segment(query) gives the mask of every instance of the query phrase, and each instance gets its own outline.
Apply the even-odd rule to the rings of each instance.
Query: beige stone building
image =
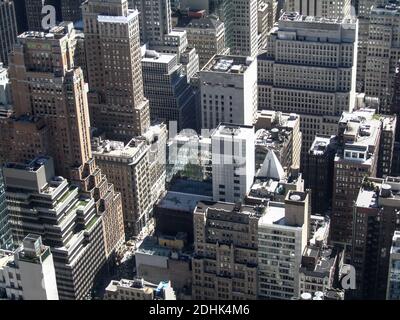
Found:
[[[371,9],[369,23],[369,30],[367,52],[365,70],[365,92],[367,96],[380,98],[380,112],[386,114],[390,114],[390,106],[392,99],[394,78],[397,64],[400,58],[400,35],[399,31],[400,25],[400,5],[392,5],[383,6],[375,6]]]
[[[263,212],[256,207],[222,202],[199,202],[194,212],[194,242],[195,250],[192,262],[193,273],[192,298],[198,300],[210,299],[217,300],[253,300],[257,298],[257,272],[258,222]]]
[[[101,141],[98,137],[92,147],[93,151],[93,155],[97,163],[107,177],[114,185],[117,191],[121,193],[123,206],[125,231],[127,236],[134,236],[138,235],[149,219],[149,215],[152,208],[151,197],[150,172],[149,151],[150,147],[145,141],[138,139],[133,139],[126,146],[123,142],[115,141]]]
[[[225,45],[225,27],[223,22],[214,16],[209,16],[207,17],[203,17],[199,19],[193,18],[184,18],[180,20],[175,28],[177,30],[186,30],[188,41],[188,45],[195,48],[199,56],[199,64],[200,70],[215,54],[219,55],[228,54],[229,50]]]
[[[302,157],[308,152],[316,134],[323,134],[334,135],[337,131],[337,123],[342,112],[353,110],[355,101],[355,89],[357,53],[357,20],[353,18],[339,19],[329,19],[310,16],[303,16],[297,13],[285,13],[269,34],[266,51],[258,56],[258,108],[286,112],[294,112],[300,115],[300,128],[303,135]]]
[[[12,117],[4,118],[0,120],[0,140],[10,142],[6,144],[0,144],[2,157],[6,161],[22,162],[30,160],[38,155],[48,155],[54,158],[56,174],[64,177],[79,185],[80,189],[91,198],[95,199],[97,213],[103,216],[104,226],[103,230],[107,255],[111,255],[121,244],[124,240],[123,220],[120,194],[115,192],[113,185],[108,182],[106,177],[97,166],[92,156],[90,145],[90,134],[89,130],[90,122],[87,98],[87,85],[84,81],[82,69],[74,65],[74,51],[75,37],[72,23],[63,23],[51,29],[49,33],[35,32],[26,32],[18,37],[18,43],[10,57],[10,66],[9,71],[14,104],[14,113]]]
[[[127,142],[134,136],[143,134],[150,126],[149,101],[144,97],[141,64],[141,54],[139,32],[139,11],[128,9],[128,0],[118,1],[114,0],[105,2],[98,0],[88,0],[82,5],[83,15],[89,86],[89,107],[93,126],[104,131],[109,138]]]

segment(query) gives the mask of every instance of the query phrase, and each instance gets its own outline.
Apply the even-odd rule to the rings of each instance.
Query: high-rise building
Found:
[[[301,119],[300,125],[303,136],[302,161],[303,161],[317,134],[335,135],[337,131],[337,123],[343,111],[352,111],[354,107],[357,52],[357,22],[356,18],[330,19],[307,16],[303,16],[297,13],[284,13],[281,17],[277,26],[269,33],[266,51],[258,56],[258,108],[287,112],[294,112],[300,115]]]
[[[188,17],[181,18],[175,28],[177,30],[185,30],[187,34],[188,45],[195,48],[199,56],[199,69],[203,68],[206,63],[216,54],[221,55],[227,54],[229,50],[225,45],[225,27],[223,22],[215,16],[207,16],[209,17],[194,18]]]
[[[231,202],[236,203],[243,200],[250,190],[255,174],[255,139],[254,128],[251,126],[246,126],[222,123],[211,135],[212,152],[212,169],[213,201]]]
[[[168,36],[172,31],[171,6],[170,0],[153,0],[149,1],[139,0],[129,0],[130,4],[130,7],[137,9],[140,13],[140,31],[142,43],[148,43],[150,47],[155,46],[163,46],[166,40],[165,36]]]
[[[1,153],[8,162],[20,162],[29,161],[39,155],[48,155],[54,158],[56,174],[65,177],[80,187],[82,191],[95,200],[97,213],[103,216],[106,251],[108,256],[112,255],[124,240],[123,219],[120,194],[114,192],[114,186],[108,182],[106,177],[96,165],[91,153],[90,134],[89,130],[90,122],[87,98],[87,85],[84,81],[82,70],[74,65],[74,30],[71,23],[63,23],[51,29],[49,33],[45,34],[41,32],[25,32],[18,37],[18,43],[10,57],[10,66],[9,70],[13,100],[14,113],[12,117],[0,119],[0,140],[12,141],[12,145],[0,144]]]
[[[128,142],[135,136],[143,134],[148,128],[150,124],[149,104],[143,93],[143,84],[141,64],[141,54],[139,34],[139,11],[128,9],[128,0],[113,0],[107,1],[89,0],[82,4],[88,74],[88,80],[90,91],[88,95],[92,126],[104,131],[109,138]]]
[[[256,57],[258,53],[258,0],[223,0],[222,9],[222,15],[226,31],[226,46],[230,48],[230,53],[233,55]]]
[[[386,300],[400,300],[400,231],[395,231],[391,248],[390,249],[390,254],[389,267],[388,278],[387,291]]]
[[[85,0],[61,0],[61,12],[62,20],[65,21],[70,21],[75,22],[81,20],[82,20],[82,11],[81,6],[84,1]]]
[[[285,11],[290,12],[297,12],[303,15],[307,16],[311,16],[329,18],[344,18],[350,16],[351,12],[351,0],[339,0],[335,1],[327,0],[286,0],[285,3]]]
[[[5,67],[8,63],[8,55],[12,50],[13,46],[16,42],[17,37],[18,33],[17,28],[17,24],[15,11],[14,2],[10,0],[1,0],[0,3],[0,56],[0,62],[2,62]]]
[[[357,71],[357,92],[364,92],[365,88],[366,62],[368,48],[369,38],[369,29],[371,9],[373,5],[383,4],[386,0],[356,0],[355,7],[359,23],[358,36],[358,48]]]
[[[140,29],[141,43],[147,47],[147,49],[155,50],[161,53],[168,53],[176,54],[178,62],[184,66],[184,70],[188,80],[199,70],[199,57],[194,47],[190,48],[188,45],[188,38],[186,30],[172,28],[172,24],[171,5],[169,0],[154,0],[150,1],[140,0],[130,0],[131,7],[137,9],[139,13]]]
[[[333,243],[345,246],[350,246],[352,241],[353,209],[353,203],[357,198],[362,182],[365,176],[376,177],[379,151],[379,145],[381,133],[381,121],[376,118],[374,119],[375,110],[371,109],[364,109],[351,113],[343,113],[342,117],[339,123],[338,140],[338,147],[334,162],[333,189],[330,239]],[[349,247],[348,247],[347,253],[351,252]]]
[[[293,113],[289,114],[280,112],[265,110],[257,111],[257,118],[255,123],[256,139],[256,171],[260,168],[260,164],[264,163],[265,157],[270,150],[273,150],[285,170],[292,168],[300,168],[300,157],[302,141],[302,134],[300,131],[300,116]]]
[[[397,116],[386,116],[381,118],[381,122],[382,122],[380,143],[379,154],[379,165],[377,169],[377,177],[385,177],[390,175],[393,162],[393,158],[395,139],[396,130],[397,124]]]
[[[11,300],[59,300],[58,294],[53,256],[50,247],[43,245],[41,237],[37,235],[28,234],[24,239],[22,244],[14,251],[4,251],[0,250],[0,284],[0,298],[5,298]]]
[[[61,21],[61,5],[60,0],[25,0],[25,8],[26,12],[27,24],[28,31],[46,31],[48,30],[43,30],[42,25],[42,18],[45,17],[45,14],[42,14],[42,8],[47,5],[53,6],[55,10],[56,16],[56,21]]]
[[[20,243],[27,235],[32,234],[41,236],[44,244],[50,247],[53,255],[58,292],[60,300],[68,300],[83,299],[90,295],[96,276],[106,261],[106,233],[112,230],[104,230],[106,222],[104,216],[97,214],[95,201],[80,191],[63,177],[55,175],[53,160],[47,157],[39,157],[27,164],[9,163],[4,167],[4,175],[7,191],[7,199],[10,218],[10,225],[15,243]]]
[[[398,211],[400,206],[400,198],[398,194],[400,190],[400,178],[388,177],[384,179],[372,178],[366,177],[363,181],[354,206],[354,214],[352,244],[352,259],[351,263],[354,267],[356,272],[356,289],[352,294],[355,298],[362,299],[371,299],[384,300],[387,294],[388,276],[390,265],[392,238],[395,231],[400,225],[400,215]],[[390,279],[393,276],[389,274]]]
[[[11,235],[11,231],[9,225],[9,220],[6,201],[5,188],[4,181],[1,169],[0,170],[0,249],[8,247],[11,243],[12,240]]]
[[[152,121],[162,121],[169,125],[171,121],[176,121],[177,125],[178,131],[189,128],[196,128],[196,122],[195,95],[193,90],[188,83],[186,74],[184,75],[182,64],[178,63],[177,54],[167,54],[147,50],[142,60],[142,67],[144,88],[144,92],[150,103],[150,116]]]
[[[380,98],[380,113],[386,114],[390,114],[390,109],[393,93],[393,83],[396,69],[400,54],[400,35],[398,31],[400,27],[400,5],[393,4],[384,6],[374,6],[371,10],[369,24],[369,30],[367,51],[365,75],[365,92],[367,96],[376,97]]]
[[[258,2],[258,15],[257,13],[258,21],[258,50],[259,50],[263,49],[266,45],[268,33],[272,26],[270,23],[271,20],[270,17],[271,12],[270,12],[268,3],[267,3],[262,0],[261,0],[259,1]]]
[[[93,144],[93,155],[97,163],[106,176],[114,185],[117,191],[121,192],[122,198],[124,217],[124,221],[126,236],[137,236],[148,221],[152,207],[151,199],[150,170],[149,152],[150,146],[142,139],[133,139],[126,146],[123,142],[115,141],[103,141],[99,140]]]
[[[8,76],[8,69],[4,67],[2,63],[0,61],[0,117],[7,117],[11,115],[12,111],[12,103],[10,87],[10,82]],[[1,155],[0,157],[0,164],[1,162]]]
[[[325,214],[331,205],[334,160],[336,153],[336,140],[334,136],[323,136],[317,135],[314,141],[306,156],[305,163],[303,167],[303,171],[306,189],[311,189],[311,196],[312,212],[315,214]]]
[[[194,256],[192,262],[193,273],[192,292],[192,298],[196,300],[210,299],[215,300],[255,300],[257,296],[257,253],[258,241],[257,236],[258,222],[266,208],[219,202],[202,202],[197,203],[194,213]]]
[[[302,255],[309,239],[310,223],[310,195],[306,192],[290,191],[287,195],[284,203],[269,202],[267,206],[265,214],[259,219],[258,226],[258,251],[257,255],[258,259],[258,297],[261,299],[289,299],[299,297],[300,293],[300,287],[299,270],[302,260]]]
[[[253,58],[238,56],[221,56],[215,55],[199,73],[200,84],[201,114],[201,129],[214,129],[222,122],[251,126],[253,125],[256,117],[257,107],[257,63]]]

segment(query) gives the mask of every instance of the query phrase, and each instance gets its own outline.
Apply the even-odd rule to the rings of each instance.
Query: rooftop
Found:
[[[351,18],[347,17],[343,19],[341,18],[329,18],[312,16],[308,16],[302,15],[297,12],[284,12],[281,16],[279,20],[282,21],[296,21],[301,22],[316,23],[333,24],[352,23],[356,23],[357,19],[355,18]]]
[[[20,163],[7,163],[5,166],[6,168],[19,170],[23,170],[32,172],[36,172],[38,170],[50,160],[52,158],[45,156],[40,156],[29,162],[24,164]]]
[[[216,29],[224,23],[215,17],[210,16],[208,17],[203,17],[199,18],[191,17],[184,17],[180,18],[176,27],[181,28],[189,29],[193,28],[208,29]]]
[[[129,9],[128,12],[127,16],[114,16],[102,15],[98,15],[97,20],[101,23],[127,23],[139,14],[138,10],[134,9]]]
[[[238,139],[242,139],[247,140],[249,136],[254,136],[254,128],[251,126],[232,124],[221,123],[218,127],[212,134],[212,138],[224,137],[231,136],[229,137],[234,137]]]
[[[313,143],[309,151],[310,154],[315,155],[321,155],[325,154],[334,137],[322,136],[320,136],[316,135]]]
[[[264,210],[264,206],[250,206],[239,203],[236,204],[224,202],[204,201],[199,201],[196,208],[196,213],[202,213],[206,214],[208,212],[218,212],[218,211],[230,213],[231,212],[239,213],[250,216],[259,216],[263,214]]]
[[[210,197],[201,195],[176,192],[168,191],[167,193],[160,201],[157,205],[158,207],[170,209],[192,213],[196,207],[197,203],[200,201],[210,201],[213,199]]]
[[[148,149],[147,145],[143,139],[134,138],[126,144],[120,141],[104,140],[100,138],[94,138],[92,141],[92,151],[95,156],[105,156],[117,159],[118,158],[126,162],[133,163],[142,157]]]
[[[241,74],[245,73],[248,67],[253,63],[254,59],[249,57],[237,56],[232,56],[216,55],[204,66],[201,72],[213,72],[222,73],[237,74]]]

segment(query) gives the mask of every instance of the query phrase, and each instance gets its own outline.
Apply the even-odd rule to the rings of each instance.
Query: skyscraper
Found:
[[[399,59],[400,45],[400,35],[398,31],[400,27],[400,5],[393,4],[384,6],[375,6],[371,9],[370,16],[365,75],[365,92],[367,96],[376,97],[380,98],[380,112],[384,114],[390,114],[390,109],[393,93],[393,85],[397,64]]]
[[[142,65],[144,88],[145,95],[149,100],[151,106],[150,111],[151,119],[157,121],[163,121],[168,124],[171,121],[177,121],[178,131],[189,128],[195,128],[196,122],[195,111],[195,96],[193,90],[187,81],[187,77],[183,73],[183,65],[178,63],[176,54],[165,54],[154,51],[146,51],[145,55],[142,59]]]
[[[2,62],[5,67],[8,63],[8,55],[11,51],[16,40],[18,33],[17,28],[17,24],[15,12],[14,2],[10,0],[0,0],[0,53],[0,62]]]
[[[83,4],[83,15],[89,86],[89,106],[92,122],[92,126],[104,131],[109,138],[127,142],[135,136],[143,134],[148,128],[150,124],[149,103],[144,96],[141,63],[141,54],[139,34],[139,11],[128,9],[128,0],[111,0],[107,1],[89,0]]]
[[[285,10],[288,12],[297,12],[303,15],[330,18],[343,18],[350,15],[351,11],[351,0],[339,0],[335,1],[327,0],[287,0],[285,3]]]
[[[241,56],[221,55],[216,55],[209,61],[199,73],[200,84],[201,116],[201,128],[214,129],[222,122],[232,123],[240,125],[245,125],[252,126],[256,118],[257,106],[257,64],[255,60],[249,57]]]
[[[1,144],[1,151],[6,161],[18,162],[29,161],[39,155],[48,155],[54,158],[56,174],[65,177],[80,187],[82,191],[95,200],[97,213],[103,216],[105,242],[107,255],[112,255],[124,240],[123,219],[120,194],[114,192],[113,185],[108,183],[107,178],[96,165],[91,153],[90,134],[89,129],[90,121],[87,100],[87,85],[84,81],[81,68],[74,66],[74,30],[71,23],[63,23],[53,28],[46,34],[39,32],[26,32],[18,37],[18,42],[10,59],[10,78],[13,97],[14,115],[0,120],[0,137],[12,142],[12,147]]]
[[[258,286],[258,292],[259,298],[276,299],[290,299],[294,297],[298,297],[300,293],[300,288],[299,269],[301,264],[303,252],[309,238],[310,218],[310,195],[306,192],[290,191],[287,195],[284,204],[270,202],[266,209],[265,213],[260,219],[258,223],[258,267],[259,271]]]
[[[229,47],[231,55],[238,55],[254,57],[258,54],[258,0],[224,0],[222,6],[222,16],[225,24],[227,47]]]
[[[400,179],[393,177],[389,177],[382,179],[366,177],[363,182],[354,205],[354,214],[352,244],[352,264],[355,268],[356,274],[356,289],[352,294],[359,299],[375,299],[384,300],[386,296],[388,277],[390,254],[393,234],[400,225],[398,209],[400,205],[400,197],[397,195],[400,190]]]
[[[82,13],[81,4],[85,1],[83,0],[61,0],[61,10],[62,20],[65,21],[70,21],[74,22],[78,21],[82,19]]]
[[[5,191],[5,187],[1,168],[0,171],[0,249],[6,247],[10,244],[11,240],[11,231],[9,227],[9,223],[6,199]]]
[[[353,218],[353,203],[356,199],[363,180],[365,176],[375,177],[377,172],[377,167],[379,151],[379,144],[381,133],[381,122],[377,119],[373,118],[375,111],[371,109],[367,109],[348,113],[344,113],[339,123],[338,140],[338,147],[334,162],[332,209],[330,230],[330,241],[334,244],[348,247],[347,254],[352,243]]]
[[[221,123],[211,136],[212,152],[212,171],[213,197],[214,201],[230,202],[235,203],[242,201],[250,190],[255,174],[255,139],[254,128],[251,126],[247,126],[232,124]]]
[[[151,46],[163,46],[166,40],[165,36],[169,35],[172,31],[171,6],[170,0],[153,0],[149,1],[139,0],[129,0],[132,8],[136,8],[140,13],[140,30],[142,43],[147,43]]]
[[[56,280],[60,300],[78,300],[86,298],[93,288],[95,278],[106,261],[106,238],[104,233],[111,230],[104,230],[106,222],[104,216],[97,214],[96,205],[94,199],[87,196],[65,178],[55,175],[53,160],[48,157],[39,157],[26,164],[8,163],[3,170],[7,189],[7,198],[10,211],[10,225],[15,243],[20,243],[28,234],[35,234],[41,236],[44,244],[50,247],[55,262]]]
[[[214,202],[200,201],[194,211],[194,242],[195,252],[193,260],[193,273],[192,298],[200,300],[208,299],[217,300],[255,300],[257,296],[257,250],[258,244],[257,237],[258,221],[266,208],[221,202]]]
[[[278,26],[272,29],[269,35],[266,51],[258,56],[258,86],[259,108],[287,112],[294,112],[300,115],[301,121],[300,125],[303,136],[302,163],[317,134],[335,135],[337,131],[337,123],[343,111],[351,111],[354,107],[355,96],[357,51],[357,20],[353,18],[337,19],[329,19],[310,16],[303,16],[297,13],[286,13],[281,16]]]

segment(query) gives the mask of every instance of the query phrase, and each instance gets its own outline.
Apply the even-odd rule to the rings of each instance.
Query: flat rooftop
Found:
[[[196,212],[200,212],[202,213],[222,211],[227,212],[234,212],[249,215],[249,216],[256,215],[260,215],[265,207],[258,207],[241,204],[236,204],[225,202],[204,201],[200,201],[197,205]]]
[[[172,60],[176,59],[176,55],[175,54],[161,53],[154,50],[147,50],[145,55],[142,59],[142,62],[149,62],[163,64],[169,64]]]
[[[44,165],[51,159],[50,157],[43,156],[39,157],[38,157],[33,160],[29,162],[24,164],[18,163],[7,163],[5,166],[6,168],[19,170],[23,170],[32,172],[36,172],[38,170]]]
[[[317,155],[323,155],[327,151],[332,139],[332,137],[322,136],[316,136],[312,145],[309,151],[310,154]]]
[[[281,16],[279,20],[280,21],[291,21],[306,22],[310,23],[339,24],[345,23],[349,24],[352,23],[356,23],[357,19],[348,17],[344,18],[329,18],[321,17],[309,16],[303,15],[297,12],[284,12]]]
[[[196,206],[199,201],[210,201],[213,199],[210,197],[201,195],[176,192],[168,191],[167,193],[160,201],[157,205],[157,207],[176,210],[179,211],[185,211],[190,213],[194,213],[193,212]]]
[[[204,72],[204,71],[220,73],[237,74],[239,75],[245,73],[247,69],[254,60],[250,57],[223,55],[216,55],[205,65],[201,71]]]
[[[265,214],[260,218],[259,223],[258,222],[259,227],[267,227],[271,226],[276,225],[286,226],[285,212],[285,208],[283,203],[277,203],[269,202],[269,205],[267,206]]]
[[[115,16],[103,15],[99,15],[97,18],[98,22],[103,23],[127,23],[130,21],[139,14],[138,10],[134,9],[129,9],[128,12],[127,16]]]
[[[218,127],[212,134],[212,138],[221,137],[233,136],[238,139],[242,139],[246,140],[249,136],[254,136],[254,127],[250,126],[231,124],[221,123]]]

